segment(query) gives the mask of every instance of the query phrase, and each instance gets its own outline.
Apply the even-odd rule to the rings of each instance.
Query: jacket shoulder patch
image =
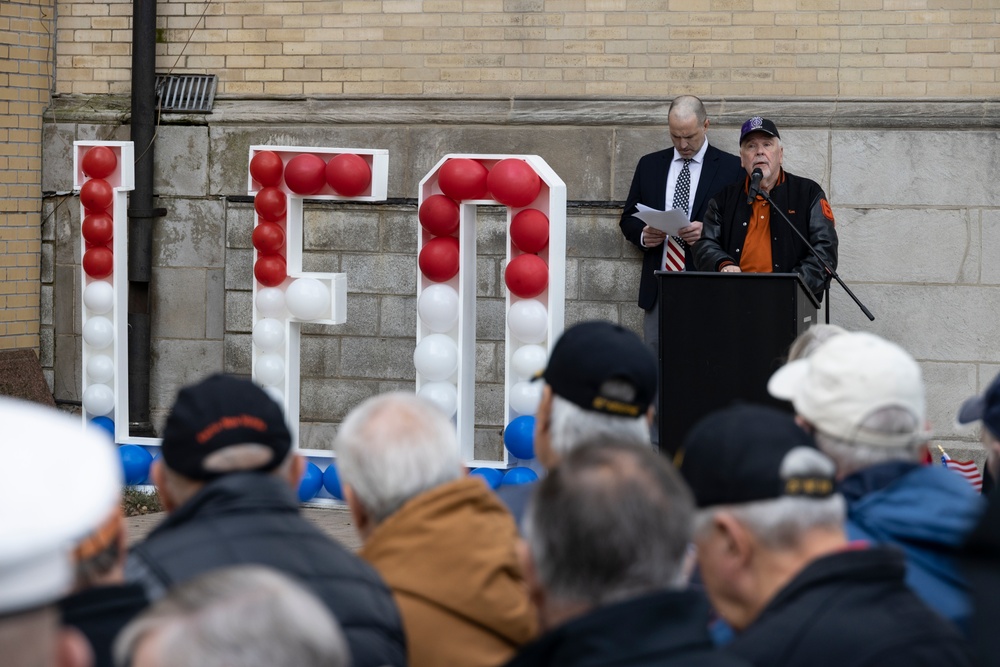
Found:
[[[821,198],[820,201],[821,206],[823,215],[832,223],[836,222],[835,221],[833,212],[831,206],[825,198]]]

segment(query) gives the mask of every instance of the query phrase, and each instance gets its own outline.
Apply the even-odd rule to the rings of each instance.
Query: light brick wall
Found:
[[[229,2],[159,1],[157,71],[218,74],[220,94],[263,95],[653,96],[669,98],[681,93],[720,97],[742,96],[915,97],[954,98],[986,97],[998,95],[1000,12],[996,0],[381,0]],[[81,94],[127,93],[130,86],[131,1],[63,0],[59,2],[57,92]]]
[[[39,349],[39,309],[40,301],[42,115],[50,100],[51,74],[51,37],[54,9],[53,0],[0,1],[0,349],[23,348]]]

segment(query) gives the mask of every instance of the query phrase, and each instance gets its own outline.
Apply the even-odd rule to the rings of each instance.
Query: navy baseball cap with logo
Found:
[[[190,479],[208,480],[230,472],[247,471],[267,472],[275,469],[284,461],[291,447],[291,436],[281,408],[262,388],[251,381],[224,374],[215,374],[196,384],[181,389],[165,425],[161,448],[163,460],[170,469]],[[241,447],[241,456],[237,458],[226,456],[235,447]]]
[[[980,420],[994,438],[1000,439],[1000,375],[998,375],[982,395],[970,397],[962,405],[957,416],[957,420],[960,425],[966,425]]]
[[[835,489],[835,465],[816,448],[813,437],[796,424],[793,415],[771,407],[748,404],[739,404],[732,407],[710,413],[697,422],[689,432],[675,458],[681,473],[692,489],[698,506],[735,505],[790,496],[822,498],[831,496]],[[805,475],[783,473],[784,465],[794,457],[811,459],[808,469],[818,471]]]
[[[621,326],[604,321],[588,321],[573,326],[565,331],[555,344],[547,365],[540,375],[557,395],[584,409],[624,417],[638,417],[645,414],[656,395],[657,385],[657,360],[649,347],[633,332]]]
[[[761,132],[780,139],[780,135],[773,121],[757,116],[749,118],[742,126],[741,129],[739,144],[741,145],[749,134],[756,132]]]

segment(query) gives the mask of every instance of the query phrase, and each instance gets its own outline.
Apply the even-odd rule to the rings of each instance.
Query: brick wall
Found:
[[[52,0],[5,1],[0,4],[0,349],[21,348],[39,349],[39,324],[41,225],[41,189],[42,113],[49,103],[51,80],[51,36],[54,8]]]
[[[157,70],[220,75],[219,94],[266,95],[656,96],[669,98],[681,93],[720,97],[742,96],[917,97],[954,98],[995,96],[998,92],[1000,10],[995,0],[385,0],[224,2],[160,0]],[[57,92],[81,94],[126,93],[129,89],[131,1],[62,0],[59,4]]]

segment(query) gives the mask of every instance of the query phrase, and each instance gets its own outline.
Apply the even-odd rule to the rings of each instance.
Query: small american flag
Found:
[[[977,492],[981,492],[983,481],[982,476],[977,465],[974,461],[960,461],[954,460],[939,446],[941,453],[941,462],[944,467],[959,474],[969,482]]]

